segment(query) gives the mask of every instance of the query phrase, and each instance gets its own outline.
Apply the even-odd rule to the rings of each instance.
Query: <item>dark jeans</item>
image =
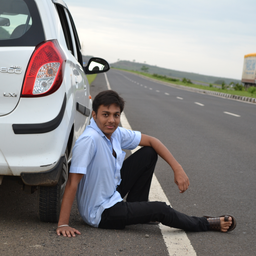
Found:
[[[121,172],[122,182],[117,188],[123,199],[127,194],[126,202],[122,201],[109,208],[104,210],[101,217],[101,221],[98,228],[113,229],[123,229],[126,225],[147,223],[151,221],[158,221],[167,226],[182,229],[186,231],[208,231],[208,220],[204,217],[198,217],[188,216],[175,210],[163,202],[148,202],[148,198],[152,177],[157,160],[157,155],[153,148],[149,147],[143,147],[125,160],[122,167]]]

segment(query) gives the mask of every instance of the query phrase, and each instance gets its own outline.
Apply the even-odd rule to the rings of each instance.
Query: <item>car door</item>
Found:
[[[91,106],[89,98],[90,94],[88,81],[84,72],[83,67],[82,59],[81,48],[78,35],[71,15],[67,8],[61,5],[56,5],[57,9],[60,19],[67,46],[69,50],[69,59],[66,65],[69,70],[70,74],[70,85],[67,85],[72,93],[73,101],[75,111],[74,130],[75,138],[76,140],[85,128],[86,124],[89,122],[89,118],[91,114]]]

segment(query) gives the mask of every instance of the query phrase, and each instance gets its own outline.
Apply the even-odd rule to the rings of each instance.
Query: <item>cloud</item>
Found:
[[[125,3],[113,0],[107,3],[99,1],[97,5],[90,2],[85,8],[85,3],[78,5],[72,3],[68,4],[77,26],[80,38],[83,45],[85,54],[103,57],[110,62],[114,62],[118,59],[138,61],[173,69],[192,72],[240,79],[241,75],[244,55],[251,52],[255,52],[256,38],[254,34],[255,17],[251,15],[253,1],[245,0],[242,5],[238,0],[231,2],[226,0],[209,3],[201,0],[187,1],[171,1],[163,0],[159,2],[146,1],[130,1]],[[248,17],[244,19],[246,10]]]

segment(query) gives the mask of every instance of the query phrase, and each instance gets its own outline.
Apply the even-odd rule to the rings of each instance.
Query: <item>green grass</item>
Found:
[[[90,75],[87,75],[87,78],[90,85],[95,79],[97,75],[98,74],[94,74]]]
[[[254,94],[252,97],[251,93],[250,93],[246,91],[236,91],[232,89],[223,89],[216,87],[221,85],[214,85],[213,83],[213,87],[211,87],[200,85],[194,84],[184,83],[180,81],[171,81],[171,82],[164,78],[160,78],[148,73],[147,73],[136,71],[127,70],[123,69],[118,69],[120,70],[122,70],[137,74],[141,75],[157,80],[170,83],[171,84],[173,84],[185,86],[189,87],[194,88],[205,90],[213,91],[217,92],[230,94],[235,95],[255,98],[256,97]],[[119,68],[115,68],[117,69]]]

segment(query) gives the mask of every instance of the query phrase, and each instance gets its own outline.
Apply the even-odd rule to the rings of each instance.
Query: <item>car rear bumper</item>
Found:
[[[21,97],[19,105],[11,114],[1,117],[0,118],[0,139],[1,143],[0,148],[0,175],[15,176],[19,176],[23,173],[40,173],[47,172],[53,169],[64,154],[66,149],[69,136],[72,127],[73,113],[72,108],[67,109],[68,100],[64,93],[60,90],[49,96],[43,98],[30,99]],[[72,101],[68,104],[73,106]]]
[[[66,106],[66,95],[65,95],[60,112],[59,113],[54,119],[48,122],[43,123],[31,124],[14,124],[12,125],[14,133],[17,134],[38,134],[50,132],[57,128],[61,122],[63,118]]]
[[[59,179],[62,171],[63,161],[64,161],[64,157],[65,156],[61,157],[57,164],[56,163],[55,167],[50,170],[45,172],[25,173],[21,173],[21,178],[24,183],[25,184],[31,186],[52,186],[57,185]]]

